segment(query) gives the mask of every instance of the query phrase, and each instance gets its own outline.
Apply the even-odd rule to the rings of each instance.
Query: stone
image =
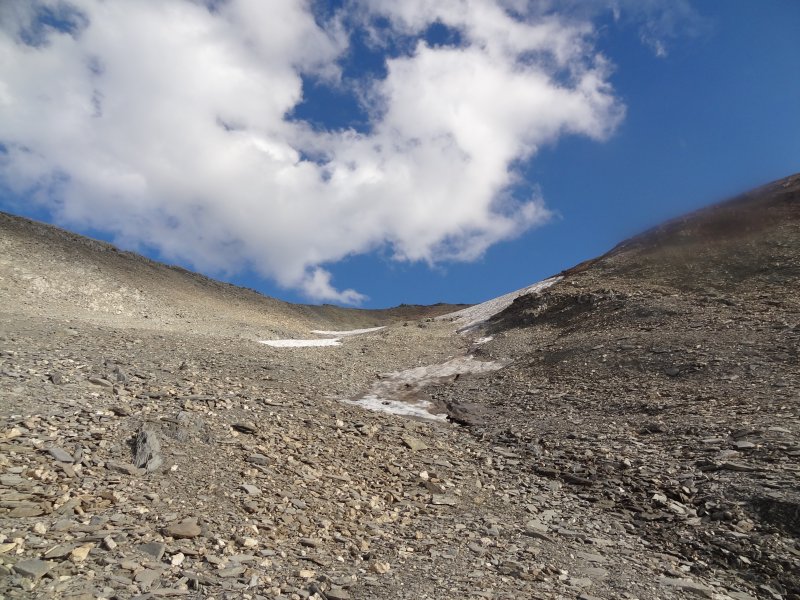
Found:
[[[375,561],[370,565],[370,569],[373,573],[380,574],[380,575],[385,574],[389,572],[391,567],[388,562]]]
[[[98,377],[91,377],[87,379],[91,383],[98,386],[108,388],[112,388],[114,384],[106,379]]]
[[[254,424],[246,422],[238,422],[231,425],[233,429],[241,433],[250,434],[255,434],[257,430],[256,426]]]
[[[49,550],[43,556],[48,559],[54,558],[55,559],[64,558],[68,556],[77,546],[77,544],[69,543],[60,544]]]
[[[62,448],[53,446],[47,449],[50,454],[56,461],[66,463],[73,463],[74,459],[72,455],[67,452]]]
[[[329,600],[350,600],[350,594],[344,589],[340,587],[333,587],[325,593]]]
[[[37,559],[27,559],[17,562],[12,569],[17,573],[23,576],[38,579],[47,574],[53,567],[54,563]]]
[[[161,577],[162,571],[153,569],[144,569],[135,575],[134,581],[135,580],[143,591],[149,590],[157,580]]]
[[[88,556],[90,552],[96,545],[92,543],[88,543],[78,547],[74,549],[70,552],[70,560],[76,563],[85,561]]]
[[[434,505],[457,506],[459,502],[458,498],[453,496],[439,495],[433,495],[431,502]]]
[[[711,588],[700,583],[695,582],[687,578],[673,578],[663,577],[658,581],[662,586],[667,587],[676,588],[703,598],[707,598],[712,599],[714,596],[714,590]]]
[[[757,598],[751,595],[744,592],[736,591],[730,591],[730,590],[726,592],[728,596],[735,600],[757,600]]]
[[[549,531],[549,527],[545,524],[538,520],[534,519],[526,522],[525,529],[526,533],[530,535],[532,532],[539,533],[546,533]]]
[[[9,542],[7,543],[0,543],[0,554],[3,554],[7,553],[18,546],[16,542]]]
[[[316,576],[316,572],[312,570],[306,569],[302,569],[298,571],[297,576],[304,579],[311,579],[315,577]]]
[[[33,506],[20,506],[13,509],[8,513],[9,517],[15,518],[38,517],[48,513],[42,505],[35,505]]]
[[[406,446],[413,451],[419,451],[424,450],[428,448],[427,444],[423,441],[415,437],[408,435],[403,435],[401,439]]]
[[[122,463],[114,461],[107,461],[105,465],[107,469],[113,471],[129,475],[139,475],[143,473],[143,471],[132,464],[128,463]]]
[[[249,484],[243,484],[240,486],[248,495],[255,496],[261,495],[261,489],[256,486]]]
[[[268,465],[272,462],[270,458],[261,454],[256,453],[249,456],[246,460],[250,463],[259,465],[264,466]]]
[[[190,519],[178,523],[172,524],[165,528],[165,533],[171,537],[178,539],[189,539],[197,537],[201,534],[201,527],[197,524],[196,520]]]
[[[230,578],[237,577],[245,573],[246,567],[242,565],[226,568],[221,570],[217,573],[219,577],[224,578]]]
[[[134,465],[139,468],[143,468],[148,472],[156,471],[163,463],[163,459],[161,455],[161,446],[158,435],[154,429],[143,427],[137,434],[135,445],[135,452]]]
[[[139,551],[152,557],[157,561],[160,561],[164,554],[167,546],[163,543],[157,542],[147,542],[149,543],[140,544],[137,548]]]

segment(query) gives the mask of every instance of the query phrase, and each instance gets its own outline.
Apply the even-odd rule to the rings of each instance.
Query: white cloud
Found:
[[[287,287],[300,289],[313,299],[358,304],[365,296],[353,290],[337,291],[321,265],[386,246],[397,261],[474,260],[493,244],[510,238],[547,219],[549,213],[536,193],[520,198],[517,164],[567,133],[605,139],[621,119],[623,110],[608,84],[609,64],[593,50],[590,25],[549,15],[509,12],[510,0],[408,0],[400,3],[380,0],[348,5],[341,17],[320,24],[307,3],[294,0],[229,0],[210,9],[200,1],[8,0],[0,7],[0,140],[7,152],[0,160],[0,177],[7,186],[47,206],[61,222],[113,232],[121,243],[157,247],[164,256],[213,272],[234,272],[247,266]],[[461,32],[460,46],[431,47],[418,40],[409,53],[387,59],[387,77],[367,83],[371,131],[320,131],[286,117],[302,99],[302,75],[312,75],[335,83],[339,77],[339,60],[348,50],[346,23],[368,26],[376,15],[389,19],[393,35],[415,38],[436,21]],[[35,25],[35,13],[45,8],[76,25],[71,33]]]
[[[363,295],[351,289],[339,291],[334,288],[331,283],[331,274],[323,269],[318,267],[307,274],[301,283],[301,289],[311,298],[331,300],[345,304],[359,304],[368,298]]]

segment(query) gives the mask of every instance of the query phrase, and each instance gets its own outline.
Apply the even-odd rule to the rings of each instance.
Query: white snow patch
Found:
[[[349,404],[353,404],[370,410],[405,416],[410,416],[432,420],[445,421],[447,415],[430,412],[435,408],[431,402],[419,396],[419,392],[427,385],[443,378],[470,373],[482,373],[498,370],[506,366],[505,362],[478,361],[471,356],[461,356],[439,364],[416,367],[411,369],[381,375],[381,379],[373,384],[369,392],[360,399],[344,401]]]
[[[312,330],[311,333],[319,335],[329,335],[339,337],[346,337],[364,334],[385,329],[385,326],[381,326],[379,327],[352,330],[338,331]]]
[[[383,399],[373,394],[369,394],[357,400],[343,400],[344,403],[355,405],[368,410],[410,417],[422,418],[427,420],[446,421],[448,415],[444,414],[435,414],[429,411],[433,408],[432,402],[421,400],[416,402],[412,402]]]
[[[293,339],[263,340],[258,342],[273,347],[287,348],[288,347],[309,347],[332,346],[337,346],[341,345],[341,340],[337,338],[331,338],[327,339]]]
[[[390,383],[396,384],[424,386],[440,378],[470,373],[481,373],[494,371],[506,366],[506,362],[492,361],[479,361],[470,355],[453,358],[444,363],[417,367],[403,371],[384,374],[383,379],[375,385]]]
[[[487,336],[476,339],[473,343],[476,345],[478,345],[486,343],[492,341],[494,338],[494,336]]]
[[[465,309],[437,317],[442,320],[450,320],[463,324],[459,332],[467,331],[482,323],[499,313],[512,304],[515,299],[523,295],[540,292],[564,278],[558,275],[541,281],[529,286]]]
[[[311,333],[319,335],[327,335],[336,337],[323,339],[294,339],[264,340],[258,342],[273,347],[312,347],[335,346],[341,346],[341,337],[348,337],[376,331],[386,328],[384,326],[372,328],[338,331],[312,330]]]

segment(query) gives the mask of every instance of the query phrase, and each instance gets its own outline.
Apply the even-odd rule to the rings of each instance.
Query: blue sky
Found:
[[[55,223],[294,302],[334,302],[380,308],[401,303],[478,302],[528,284],[603,252],[626,237],[665,219],[800,170],[800,5],[794,0],[759,2],[560,2],[558,12],[542,2],[471,0],[463,4],[425,0],[321,3],[233,1],[213,3],[168,0],[155,9],[124,1],[7,2],[0,10],[0,209]]]

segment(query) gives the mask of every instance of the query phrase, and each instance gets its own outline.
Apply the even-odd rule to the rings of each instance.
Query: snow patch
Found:
[[[540,292],[564,278],[558,275],[541,281],[529,286],[465,309],[437,317],[441,320],[450,320],[463,325],[459,328],[459,332],[465,332],[486,321],[512,304],[515,299],[523,295]]]
[[[333,346],[337,346],[341,345],[341,340],[337,338],[331,338],[327,339],[290,339],[268,340],[262,340],[258,342],[273,347],[285,348],[290,347],[310,347]]]
[[[494,338],[494,336],[487,336],[476,339],[473,343],[474,345],[478,345],[486,343],[492,341]]]
[[[365,409],[404,416],[408,416],[438,421],[446,421],[446,414],[431,412],[436,409],[431,402],[421,396],[420,392],[427,385],[445,378],[463,374],[491,372],[502,368],[508,364],[504,362],[481,361],[475,360],[473,356],[461,356],[439,364],[416,367],[411,369],[381,375],[381,379],[373,384],[368,393],[359,399],[343,401],[349,404],[360,406]]]
[[[344,403],[355,405],[368,410],[387,413],[401,416],[417,418],[436,421],[446,421],[447,414],[435,414],[430,411],[433,407],[432,402],[421,400],[413,403],[404,401],[384,399],[372,394],[368,394],[361,398],[356,400],[343,400]]]
[[[359,335],[380,330],[385,328],[385,325],[380,327],[340,331],[312,330],[311,333],[321,335],[336,336],[332,338],[318,339],[292,339],[264,340],[258,342],[273,347],[312,347],[335,346],[341,346],[341,337],[347,337]]]

